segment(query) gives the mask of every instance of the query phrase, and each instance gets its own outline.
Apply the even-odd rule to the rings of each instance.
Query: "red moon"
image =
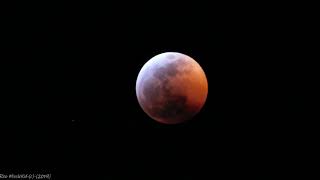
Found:
[[[208,85],[206,76],[200,65],[192,58],[184,54],[175,52],[167,52],[155,56],[145,63],[138,75],[136,83],[136,93],[138,101],[141,107],[146,114],[158,122],[166,124],[178,124],[187,121],[196,115],[202,108],[206,100],[208,92]]]

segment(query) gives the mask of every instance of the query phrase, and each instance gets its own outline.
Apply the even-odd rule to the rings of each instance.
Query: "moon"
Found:
[[[208,85],[206,76],[200,65],[192,58],[184,54],[176,52],[165,52],[155,56],[145,63],[138,75],[136,83],[136,95],[140,106],[147,115],[158,122],[166,124],[178,124],[191,119],[201,110],[205,103],[208,92]]]

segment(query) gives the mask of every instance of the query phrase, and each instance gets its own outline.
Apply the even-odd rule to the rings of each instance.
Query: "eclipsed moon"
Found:
[[[184,54],[175,52],[167,52],[155,56],[145,63],[138,75],[136,83],[136,93],[139,104],[145,113],[153,119],[161,123],[170,124],[177,124],[188,120],[195,116],[202,108],[206,100],[208,92],[208,85],[206,76],[200,65],[192,58]]]

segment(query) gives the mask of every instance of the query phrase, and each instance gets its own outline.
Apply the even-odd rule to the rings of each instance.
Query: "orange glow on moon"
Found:
[[[166,52],[158,55],[152,58],[144,65],[139,73],[136,83],[136,93],[140,106],[147,115],[159,122],[167,124],[175,124],[183,122],[190,119],[200,111],[206,100],[208,92],[208,85],[206,76],[202,68],[195,60],[188,56],[180,53],[172,52]]]

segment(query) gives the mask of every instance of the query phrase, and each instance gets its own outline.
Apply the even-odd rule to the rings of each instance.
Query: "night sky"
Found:
[[[291,158],[295,153],[289,149],[299,136],[297,130],[305,109],[304,98],[300,93],[303,88],[302,72],[300,62],[303,52],[298,48],[300,37],[291,38],[295,33],[291,28],[297,18],[281,13],[281,9],[270,12],[267,8],[241,9],[237,5],[207,4],[193,4],[189,3],[177,6],[154,3],[124,3],[74,4],[15,4],[6,14],[8,26],[7,34],[8,42],[5,49],[10,55],[3,71],[6,86],[5,105],[4,112],[9,114],[1,122],[3,144],[6,160],[3,167],[27,168],[18,172],[49,172],[58,179],[85,177],[93,179],[109,179],[153,177],[175,177],[195,179],[205,179],[236,177],[256,177],[260,179],[273,177],[298,159]],[[209,89],[207,100],[202,110],[191,120],[183,124],[175,125],[162,125],[149,118],[141,109],[136,98],[135,89],[136,78],[144,63],[154,56],[167,51],[181,52],[192,57],[201,65],[207,76]]]

